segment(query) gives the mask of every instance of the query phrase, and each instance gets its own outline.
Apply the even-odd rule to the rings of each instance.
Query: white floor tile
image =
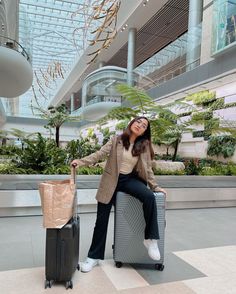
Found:
[[[130,288],[135,288],[147,286],[149,285],[138,272],[128,265],[123,265],[122,269],[120,268],[116,268],[114,265],[114,261],[112,260],[106,260],[102,262],[100,262],[101,267],[117,290],[127,289]]]
[[[231,273],[236,273],[236,246],[225,246],[221,247],[207,248],[192,250],[174,252],[177,256],[197,269],[209,277],[219,275],[223,275]],[[236,294],[236,288],[235,291]]]
[[[235,294],[236,292],[236,273],[231,273],[233,274],[230,274],[219,276],[201,278],[189,280],[184,281],[183,283],[191,289],[198,294]]]

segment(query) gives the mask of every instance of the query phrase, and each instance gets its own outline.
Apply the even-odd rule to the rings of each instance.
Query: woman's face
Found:
[[[137,136],[137,137],[143,135],[143,134],[146,130],[148,126],[148,121],[144,118],[140,118],[142,119],[136,119],[138,120],[134,121],[130,128],[131,132]]]

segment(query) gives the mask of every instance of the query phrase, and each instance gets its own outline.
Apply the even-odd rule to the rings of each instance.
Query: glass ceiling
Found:
[[[89,40],[94,38],[90,33],[98,26],[99,20],[95,20],[91,17],[94,13],[93,6],[99,4],[99,0],[20,0],[19,9],[19,42],[27,51],[31,57],[31,61],[34,74],[33,91],[32,88],[19,98],[19,113],[12,113],[17,111],[12,108],[8,107],[6,115],[33,116],[31,108],[32,100],[35,107],[35,96],[40,106],[46,106],[54,95],[59,85],[69,72],[76,57],[82,55],[88,44]]]

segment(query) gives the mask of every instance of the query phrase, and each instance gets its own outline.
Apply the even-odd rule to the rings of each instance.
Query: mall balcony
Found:
[[[85,79],[82,86],[82,102],[81,106],[76,110],[72,111],[72,116],[80,115],[87,121],[96,121],[101,118],[106,114],[113,108],[116,107],[121,106],[122,102],[122,98],[120,93],[116,89],[116,85],[122,83],[126,83],[127,79],[127,69],[114,66],[104,66],[89,74]]]

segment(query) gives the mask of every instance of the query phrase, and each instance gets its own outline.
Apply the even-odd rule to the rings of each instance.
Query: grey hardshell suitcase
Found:
[[[113,257],[117,268],[122,266],[123,263],[148,264],[154,264],[155,269],[163,271],[164,267],[164,249],[165,227],[166,223],[165,218],[165,196],[162,192],[154,193],[157,207],[157,216],[160,239],[158,242],[161,258],[158,262],[153,260],[149,257],[146,247],[143,245],[145,222],[143,215],[142,203],[137,199],[129,195],[122,192],[118,192],[117,195],[115,209],[115,225],[114,234]]]

